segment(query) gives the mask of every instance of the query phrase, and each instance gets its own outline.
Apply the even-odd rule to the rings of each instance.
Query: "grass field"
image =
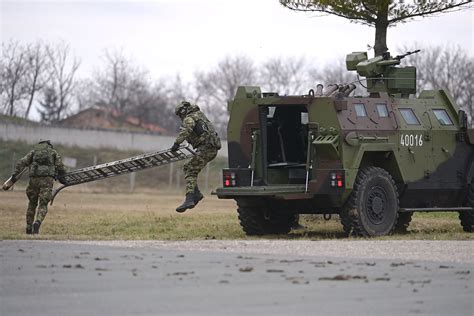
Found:
[[[89,239],[94,240],[122,239],[126,240],[143,239],[172,240],[199,239],[256,239],[245,236],[239,224],[233,200],[220,200],[213,196],[207,196],[197,207],[182,214],[175,213],[175,209],[182,201],[183,197],[175,192],[116,193],[61,192],[57,197],[53,206],[49,208],[49,213],[41,229],[41,234],[33,237],[24,234],[25,226],[25,211],[27,200],[23,190],[0,192],[0,239],[22,239],[29,238],[62,240],[66,239],[83,240]],[[415,215],[407,234],[382,237],[379,239],[440,239],[451,240],[474,239],[474,235],[463,232],[456,213],[421,213]],[[337,216],[327,222],[320,216],[304,215],[301,221],[308,229],[293,231],[289,235],[266,236],[260,238],[303,239],[324,239],[345,238]]]

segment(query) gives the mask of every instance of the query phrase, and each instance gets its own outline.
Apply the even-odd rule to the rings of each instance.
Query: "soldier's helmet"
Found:
[[[185,117],[191,107],[191,103],[187,101],[181,101],[180,104],[177,105],[175,109],[175,114],[182,119],[183,118]]]
[[[38,144],[47,143],[50,147],[54,147],[53,146],[50,140],[48,139],[40,139],[38,143]]]

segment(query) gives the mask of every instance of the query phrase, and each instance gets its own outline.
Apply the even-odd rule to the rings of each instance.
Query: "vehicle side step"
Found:
[[[441,207],[438,207],[434,208],[400,208],[399,211],[400,213],[409,212],[465,212],[474,211],[474,208],[470,207],[445,207],[447,208]]]
[[[182,146],[176,151],[169,150],[147,153],[121,160],[111,162],[89,167],[73,170],[58,178],[62,185],[53,191],[51,202],[51,206],[55,197],[60,191],[66,187],[112,177],[126,174],[171,163],[190,158],[197,154],[189,146]]]

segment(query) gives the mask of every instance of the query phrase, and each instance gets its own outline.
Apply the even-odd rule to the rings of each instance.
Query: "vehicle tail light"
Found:
[[[336,188],[343,188],[344,186],[344,177],[343,173],[336,172],[332,172],[330,178],[330,183],[331,187]]]
[[[225,173],[224,176],[224,187],[235,187],[237,183],[236,180],[236,174],[233,172],[229,172],[231,173]]]

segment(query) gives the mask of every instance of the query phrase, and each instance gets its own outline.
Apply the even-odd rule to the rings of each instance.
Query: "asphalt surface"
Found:
[[[0,315],[271,315],[474,315],[473,295],[474,241],[435,242],[431,241],[257,241],[200,241],[166,242],[123,241],[101,242],[7,241],[0,241]]]

